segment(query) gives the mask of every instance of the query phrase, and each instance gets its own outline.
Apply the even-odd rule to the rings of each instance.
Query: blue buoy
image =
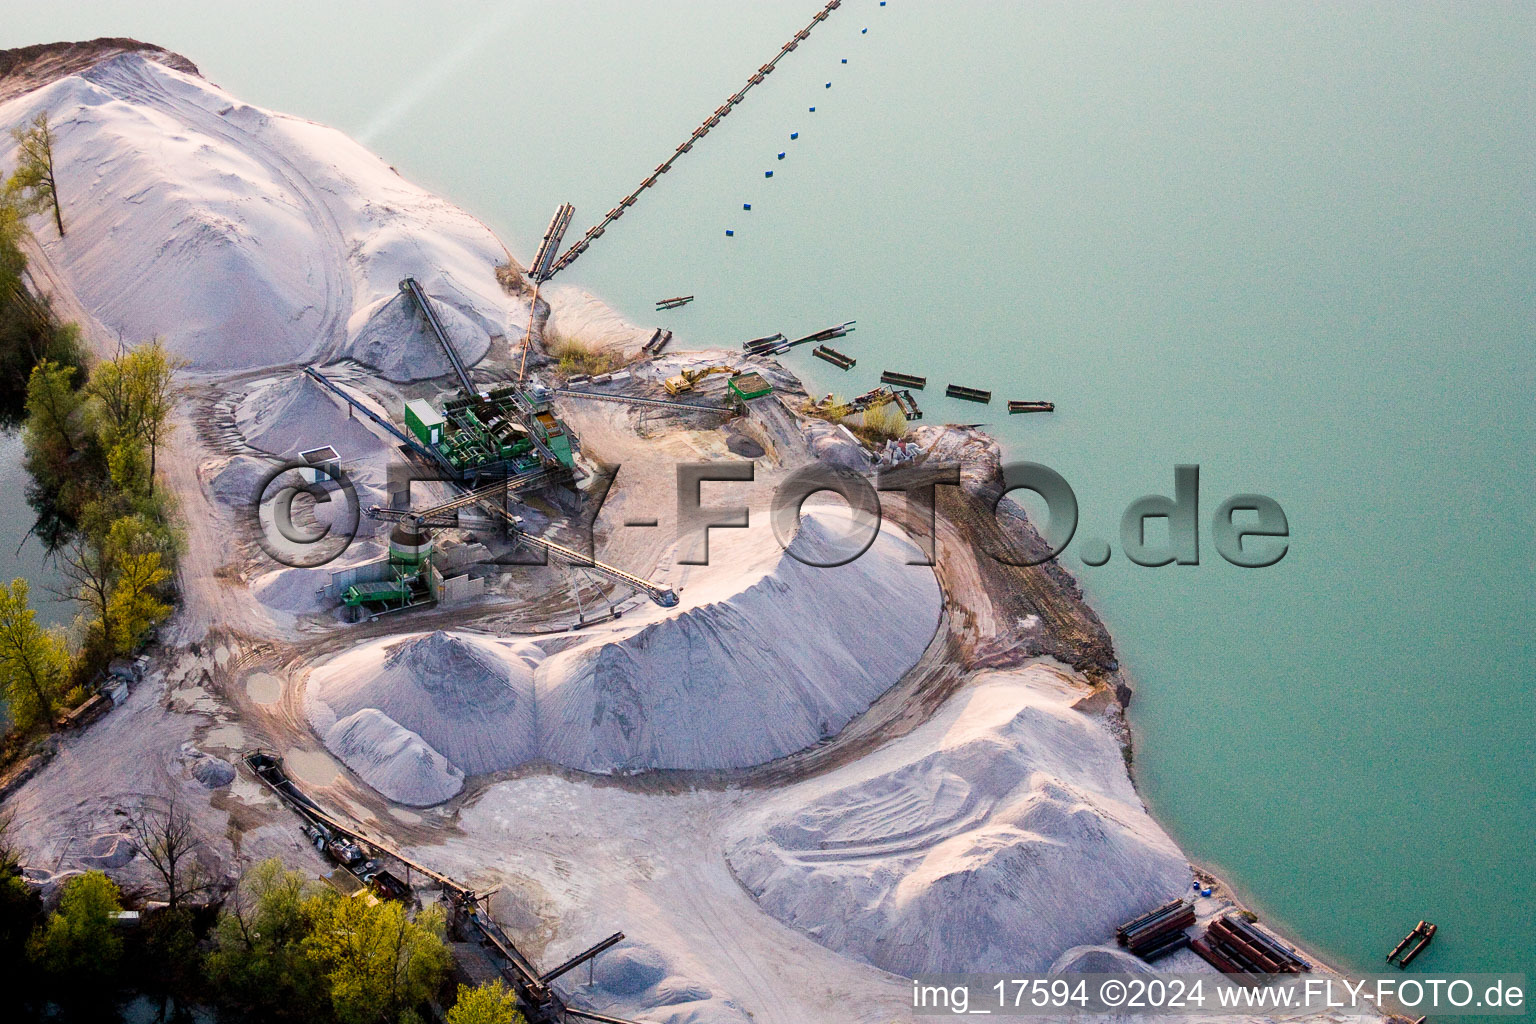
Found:
[[[750,211],[752,208],[750,203],[744,203],[742,208],[746,211]]]
[[[727,237],[734,237],[734,231],[730,229],[726,229],[725,233]]]
[[[765,172],[765,177],[769,178],[773,177],[773,171],[770,170]]]
[[[830,89],[832,85],[832,83],[831,82],[827,82],[825,86],[825,88]]]
[[[791,140],[796,140],[799,136],[799,132],[793,132],[789,135]]]
[[[1206,887],[1201,889],[1201,895],[1204,897],[1210,897],[1212,894],[1212,888]]]
[[[846,58],[843,58],[841,61],[842,64],[847,64],[848,62]]]
[[[867,34],[867,27],[861,29],[861,34]]]
[[[1193,891],[1198,892],[1201,888],[1201,884],[1197,879],[1193,884]]]
[[[815,106],[811,106],[809,109],[810,112],[815,112],[816,109]]]
[[[777,156],[777,159],[782,160],[786,158],[786,153],[781,151]]]

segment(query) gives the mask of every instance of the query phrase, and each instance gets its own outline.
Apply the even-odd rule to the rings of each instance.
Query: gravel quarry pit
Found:
[[[1014,623],[1060,638],[1091,672],[1113,653],[1065,576],[1009,574],[968,561],[974,535],[958,515],[940,519],[940,566],[908,566],[909,537],[889,525],[871,553],[838,570],[814,570],[788,558],[765,527],[716,535],[711,566],[675,567],[672,474],[676,462],[736,456],[757,464],[760,491],[808,459],[862,466],[866,454],[833,424],[802,422],[784,403],[803,393],[787,370],[762,364],[780,392],[724,431],[721,416],[561,402],[591,461],[623,462],[625,474],[597,532],[599,557],[639,572],[664,572],[683,598],[674,610],[628,601],[624,618],[554,636],[571,622],[527,611],[565,599],[544,576],[507,609],[423,612],[350,626],[319,616],[312,593],[327,571],[256,564],[229,526],[271,461],[326,443],[354,461],[363,503],[383,500],[386,441],[297,371],[314,363],[396,420],[404,383],[425,392],[447,367],[397,283],[415,276],[482,377],[505,371],[529,320],[528,296],[495,280],[507,248],[473,215],[411,183],[339,131],[242,103],[181,63],[134,52],[85,65],[0,105],[0,129],[19,125],[45,106],[60,129],[55,158],[92,186],[75,194],[66,240],[39,226],[31,270],[104,356],[123,338],[161,337],[183,358],[199,421],[182,412],[164,469],[187,519],[182,601],[145,682],[102,721],[59,740],[59,753],[6,800],[28,873],[50,892],[74,872],[100,865],[131,885],[145,883],[144,863],[121,843],[124,818],[148,799],[181,801],[208,839],[215,874],[271,855],[313,875],[326,870],[287,809],[237,765],[242,748],[280,751],[292,776],[318,801],[472,886],[503,886],[493,906],[528,953],[551,966],[619,927],[632,937],[600,960],[590,987],[578,971],[558,983],[591,1007],[665,1024],[883,1024],[907,1016],[910,984],[893,971],[1119,963],[1101,944],[1113,923],[1188,888],[1187,865],[1130,788],[1112,717],[1082,704],[1114,681],[1020,662],[1041,653]],[[545,290],[551,331],[629,353],[650,335],[565,283]],[[637,367],[630,384],[654,394],[677,365],[723,354],[672,353]],[[936,455],[962,435],[924,426],[913,434]],[[829,521],[814,509],[801,533],[808,548],[827,542]],[[964,434],[969,468],[991,465],[983,438]],[[625,530],[630,513],[660,528]],[[0,132],[0,165],[14,160]]]

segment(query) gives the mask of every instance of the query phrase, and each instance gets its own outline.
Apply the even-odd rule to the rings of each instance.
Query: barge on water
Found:
[[[820,344],[812,351],[813,355],[824,360],[845,371],[856,365],[856,359],[847,355],[824,344]]]
[[[693,295],[677,296],[670,298],[661,300],[657,300],[656,305],[657,310],[668,310],[678,308],[689,303],[695,299]]]
[[[659,355],[671,340],[674,332],[657,327],[649,340],[642,348],[642,354]]]
[[[1042,412],[1054,412],[1054,403],[1047,401],[1027,401],[1009,400],[1006,410],[1011,414]]]
[[[990,391],[954,384],[949,384],[945,396],[984,404],[990,403],[992,396]]]
[[[881,374],[880,382],[914,390],[923,390],[926,386],[927,377],[903,373],[895,371],[885,370]]]
[[[1400,967],[1406,967],[1430,944],[1437,931],[1437,925],[1421,920],[1408,934],[1386,957],[1387,963],[1395,963]]]
[[[770,335],[753,339],[743,343],[743,350],[745,354],[752,356],[772,355],[783,351],[789,346],[785,335],[781,331]]]

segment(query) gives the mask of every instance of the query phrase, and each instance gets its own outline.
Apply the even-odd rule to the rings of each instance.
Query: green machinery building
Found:
[[[434,450],[458,473],[504,471],[511,475],[536,470],[542,463],[540,447],[547,449],[566,469],[575,467],[570,433],[551,410],[548,402],[535,402],[510,384],[479,395],[462,394],[444,403],[440,411],[424,399],[409,401],[405,409],[406,428],[422,444]]]

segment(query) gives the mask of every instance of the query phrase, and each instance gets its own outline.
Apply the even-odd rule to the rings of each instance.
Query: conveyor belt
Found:
[[[629,404],[647,407],[723,413],[727,411],[724,407],[694,403],[680,402],[577,390],[573,389],[555,389],[554,394],[558,396]]]
[[[812,29],[842,5],[842,0],[828,0],[807,25],[795,34],[772,59],[751,75],[745,85],[730,97],[696,128],[690,137],[685,141],[629,194],[625,197],[580,239],[555,261],[546,274],[536,279],[541,281],[555,275],[573,262],[614,222],[632,205],[645,190],[656,185],[661,175],[667,173],[678,159],[687,152],[739,104],[750,90],[772,73],[780,61],[807,39]]]
[[[591,558],[576,550],[557,543],[525,532],[518,520],[499,505],[482,502],[482,506],[501,516],[517,534],[518,540],[543,549],[569,565],[590,570],[645,594],[653,602],[663,607],[673,607],[679,602],[676,592],[671,588]]]
[[[287,777],[280,758],[258,749],[243,754],[242,762],[283,801],[300,815],[354,841],[376,850],[439,884],[458,901],[473,906],[475,893],[447,876],[413,860],[389,844],[373,836],[362,833],[357,828],[322,809],[300,791]],[[541,1002],[548,999],[549,990],[530,961],[520,953],[494,922],[481,917],[477,910],[470,910],[470,918],[513,966],[525,987]],[[260,766],[257,761],[264,758],[270,762],[269,766]]]
[[[465,368],[432,307],[429,300],[414,278],[408,277],[400,282],[400,289],[411,296],[425,317],[431,331],[443,350],[453,369],[459,378],[466,395],[476,395],[476,389]]]
[[[304,372],[308,376],[328,389],[413,451],[428,461],[436,463],[450,472],[455,479],[460,475],[459,471],[439,452],[422,444],[387,420],[377,414],[363,403],[313,367],[307,367]]]

